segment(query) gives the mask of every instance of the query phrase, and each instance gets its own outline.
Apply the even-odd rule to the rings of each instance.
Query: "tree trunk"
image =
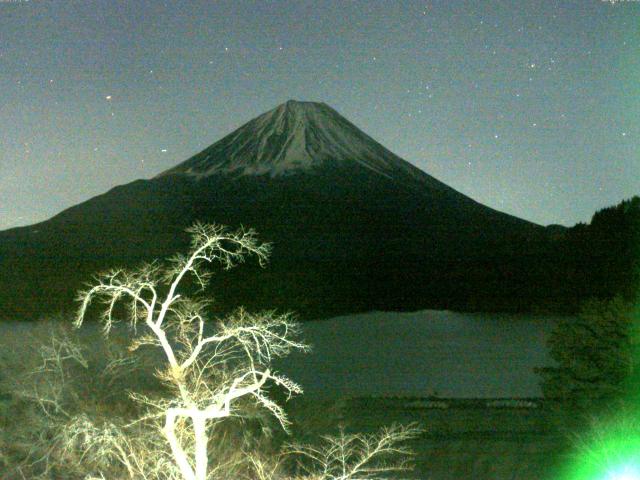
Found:
[[[206,418],[200,415],[192,416],[192,419],[194,428],[195,444],[195,476],[196,480],[206,480],[207,475],[208,463],[207,447],[208,441],[206,429]]]

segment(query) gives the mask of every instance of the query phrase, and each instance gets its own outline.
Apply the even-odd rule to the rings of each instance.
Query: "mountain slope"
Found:
[[[49,220],[36,225],[0,232],[0,317],[28,318],[72,307],[73,292],[96,270],[116,265],[132,265],[187,249],[188,239],[182,230],[196,220],[254,227],[263,239],[275,243],[270,267],[262,271],[251,265],[214,277],[212,290],[221,309],[240,303],[259,308],[295,309],[305,318],[377,309],[457,308],[470,309],[527,309],[542,293],[531,287],[544,272],[531,271],[529,259],[539,251],[547,238],[544,228],[479,204],[402,160],[324,104],[289,101],[245,124],[195,156],[149,180],[139,180],[117,188],[64,211]]]
[[[272,177],[302,172],[328,167],[327,163],[342,165],[356,163],[381,175],[407,182],[416,181],[434,189],[445,189],[449,188],[398,157],[364,133],[333,109],[324,103],[289,101],[257,117],[190,159],[158,176],[182,173],[200,178],[219,173],[238,175],[268,175]]]

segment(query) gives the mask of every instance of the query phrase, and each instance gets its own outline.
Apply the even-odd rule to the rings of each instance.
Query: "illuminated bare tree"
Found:
[[[298,456],[299,460],[298,466],[303,474],[302,478],[318,480],[372,480],[385,478],[390,473],[408,470],[412,468],[408,461],[413,452],[407,447],[406,442],[415,438],[421,433],[421,429],[412,424],[407,426],[397,425],[386,427],[373,434],[346,434],[342,428],[337,436],[327,435],[322,437],[322,442],[319,446],[313,445],[296,444],[290,445],[287,453]]]
[[[147,333],[135,337],[130,347],[133,352],[143,344],[160,347],[166,362],[155,374],[174,394],[169,398],[153,398],[133,393],[132,398],[148,406],[151,411],[150,416],[162,417],[164,425],[162,431],[168,442],[173,459],[184,480],[206,480],[209,476],[209,444],[211,430],[215,422],[223,418],[241,414],[238,402],[249,399],[269,410],[286,430],[289,421],[282,408],[268,397],[266,388],[269,382],[282,387],[288,394],[301,393],[301,388],[289,379],[272,371],[269,366],[273,358],[286,355],[293,350],[308,350],[307,346],[297,339],[299,328],[289,315],[276,315],[273,311],[254,315],[240,308],[225,319],[218,321],[212,330],[205,313],[210,302],[184,296],[178,291],[181,284],[188,276],[204,289],[211,275],[204,266],[216,262],[229,269],[241,262],[249,255],[254,255],[263,266],[271,249],[269,245],[258,242],[254,230],[229,231],[225,227],[198,223],[187,231],[193,236],[189,255],[177,255],[169,260],[168,264],[152,263],[133,271],[118,269],[99,275],[93,285],[78,295],[81,305],[74,325],[81,327],[92,301],[99,301],[105,336],[116,322],[116,310],[122,306],[126,308],[128,321],[134,329],[142,323]]]

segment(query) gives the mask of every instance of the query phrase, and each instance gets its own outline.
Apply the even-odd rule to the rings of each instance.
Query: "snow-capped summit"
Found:
[[[400,179],[408,177],[415,179],[427,176],[423,172],[406,162],[364,133],[335,110],[324,103],[290,100],[250,121],[204,150],[177,166],[162,173],[157,177],[176,174],[184,174],[200,178],[216,174],[281,176],[330,165],[343,165],[353,162],[384,176]]]

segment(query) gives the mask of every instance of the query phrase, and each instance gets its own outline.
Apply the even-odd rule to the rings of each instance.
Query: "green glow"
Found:
[[[577,454],[573,456],[560,480],[640,480],[640,413],[613,421],[609,426],[602,424],[595,427],[590,435],[579,445]]]
[[[640,469],[635,465],[624,465],[623,467],[616,469],[612,471],[606,476],[606,480],[640,480]]]

